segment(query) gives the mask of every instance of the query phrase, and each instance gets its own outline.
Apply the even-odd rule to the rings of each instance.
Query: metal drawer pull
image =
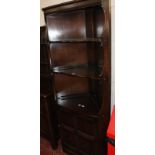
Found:
[[[85,105],[79,104],[78,103],[78,107],[86,108],[85,107]]]

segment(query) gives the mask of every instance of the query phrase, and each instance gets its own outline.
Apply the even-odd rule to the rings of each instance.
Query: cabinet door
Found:
[[[95,118],[93,118],[81,115],[78,115],[76,118],[77,125],[76,129],[77,127],[77,133],[78,141],[77,150],[79,150],[79,154],[81,155],[98,155],[98,153],[96,154],[97,148],[96,150],[97,146],[97,134],[98,130],[97,125],[97,119]]]
[[[78,133],[78,138],[77,149],[80,155],[96,155],[95,152],[95,139],[93,137],[89,137],[85,135],[80,135],[82,134]]]
[[[64,149],[66,147],[70,150],[72,150],[72,152],[76,152],[76,148],[77,144],[76,143],[77,139],[77,135],[75,133],[74,129],[70,128],[68,128],[65,126],[61,126],[60,130],[61,134],[62,141],[63,147]]]
[[[59,110],[59,118],[60,128],[61,138],[63,149],[66,152],[70,154],[76,154],[77,150],[76,152],[77,144],[77,135],[75,129],[75,125],[76,121],[75,118],[75,114],[70,110],[60,107]]]
[[[93,118],[86,117],[82,116],[78,115],[80,116],[77,116],[77,130],[81,132],[85,132],[83,133],[93,136],[97,136],[98,129],[97,128],[97,119]]]
[[[60,110],[59,115],[60,124],[63,125],[67,126],[71,128],[75,128],[75,118],[73,113],[68,111],[62,110]]]

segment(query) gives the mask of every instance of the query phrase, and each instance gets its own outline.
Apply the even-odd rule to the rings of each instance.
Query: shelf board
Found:
[[[74,97],[79,98],[83,96],[90,96],[90,94],[88,93],[78,93],[76,92],[63,90],[63,91],[58,92],[56,93],[56,97],[59,99],[70,99],[68,98],[72,99],[70,98],[76,98]]]
[[[51,70],[55,73],[64,74],[72,76],[82,77],[86,78],[97,79],[102,79],[103,77],[103,73],[102,69],[98,67],[98,68],[92,65],[88,66],[89,65],[65,65],[67,66],[63,66],[55,67]]]
[[[69,43],[76,42],[74,43],[78,42],[76,43],[89,42],[96,42],[100,43],[101,41],[101,39],[99,38],[88,38],[84,39],[68,39],[54,40],[50,41],[50,43]]]
[[[79,96],[81,97],[77,96],[77,97],[57,99],[57,102],[58,106],[69,109],[75,111],[79,111],[77,112],[84,113],[90,115],[97,115],[99,111],[99,107],[97,103],[90,95],[88,96],[89,95],[84,96],[86,95],[81,96],[83,95]]]

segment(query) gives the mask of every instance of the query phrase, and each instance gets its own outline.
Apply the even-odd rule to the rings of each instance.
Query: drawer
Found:
[[[94,152],[94,144],[93,146],[94,142],[95,141],[92,141],[83,137],[79,136],[78,137],[78,142],[77,149],[80,155],[95,155]]]
[[[62,110],[60,110],[59,115],[60,120],[60,124],[63,124],[73,128],[75,127],[75,119],[74,115],[70,112]]]
[[[64,145],[73,150],[77,149],[76,148],[77,135],[74,133],[74,130],[65,128],[63,127],[60,128],[61,136],[61,137],[63,145],[64,147]]]
[[[66,144],[62,144],[64,145],[62,147],[64,152],[70,155],[79,155],[78,151],[76,149],[71,147]]]
[[[83,116],[77,116],[77,129],[80,131],[93,136],[97,136],[97,131],[98,133],[97,126],[97,119],[93,118],[88,117],[90,118],[85,117],[87,116],[81,117]]]

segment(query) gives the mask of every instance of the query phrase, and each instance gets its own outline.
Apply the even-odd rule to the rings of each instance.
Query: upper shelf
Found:
[[[86,65],[68,65],[64,66],[54,67],[53,70],[54,73],[59,73],[68,75],[72,76],[83,77],[94,79],[102,79],[103,77],[103,72],[101,68],[91,65],[90,66]]]
[[[84,8],[90,7],[96,5],[102,6],[101,5],[101,0],[78,0],[74,1],[65,2],[55,5],[46,7],[42,9],[46,15],[47,14],[54,13],[64,11],[69,11],[77,9],[80,9],[81,7]]]
[[[84,39],[80,38],[82,39],[67,39],[57,40],[53,40],[49,42],[52,43],[67,43],[67,42],[69,43],[76,42],[74,43],[78,42],[76,43],[89,42],[94,42],[101,43],[101,39],[99,38],[90,38]]]

